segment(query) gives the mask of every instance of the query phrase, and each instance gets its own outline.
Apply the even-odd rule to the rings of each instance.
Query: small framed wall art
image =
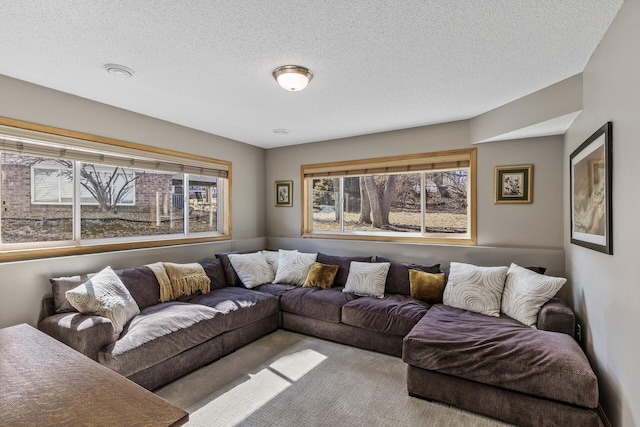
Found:
[[[499,204],[515,203],[526,204],[530,204],[533,200],[532,196],[533,186],[533,165],[516,165],[514,166],[500,166],[495,168],[494,199],[494,203]]]
[[[585,247],[608,254],[613,254],[612,241],[612,122],[607,122],[570,154],[570,173],[571,243]]]
[[[292,199],[293,181],[289,180],[290,181],[275,181],[275,207],[289,207],[293,206]]]

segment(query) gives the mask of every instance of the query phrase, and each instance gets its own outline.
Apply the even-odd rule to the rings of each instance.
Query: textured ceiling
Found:
[[[471,118],[581,72],[622,5],[622,0],[450,0],[379,1],[299,0],[188,0],[54,1],[0,0],[0,74],[23,80],[143,114],[266,148],[324,140]],[[271,76],[272,69],[285,64],[303,65],[313,70],[314,78],[304,92],[284,92]],[[102,69],[105,63],[119,63],[136,70],[132,79],[113,77]],[[289,129],[288,135],[274,134],[273,129]]]

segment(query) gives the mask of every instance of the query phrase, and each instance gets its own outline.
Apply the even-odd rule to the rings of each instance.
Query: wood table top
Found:
[[[15,426],[50,426],[57,425],[80,426],[179,426],[187,422],[188,413],[165,400],[29,325],[22,324],[0,329],[0,425]]]

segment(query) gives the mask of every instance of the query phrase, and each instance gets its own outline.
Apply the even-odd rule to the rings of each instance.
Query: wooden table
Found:
[[[0,329],[0,425],[6,426],[180,426],[188,421],[188,413],[174,406],[161,398],[38,330],[25,324]]]

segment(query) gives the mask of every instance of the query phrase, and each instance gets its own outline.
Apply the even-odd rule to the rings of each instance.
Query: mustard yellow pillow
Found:
[[[339,268],[337,265],[328,265],[316,262],[315,262],[310,266],[309,272],[303,285],[303,287],[318,287],[324,289],[328,289],[332,287]]]
[[[445,286],[445,273],[431,273],[415,270],[409,270],[410,288],[410,295],[414,298],[431,304],[442,303],[443,299],[443,294]]]

